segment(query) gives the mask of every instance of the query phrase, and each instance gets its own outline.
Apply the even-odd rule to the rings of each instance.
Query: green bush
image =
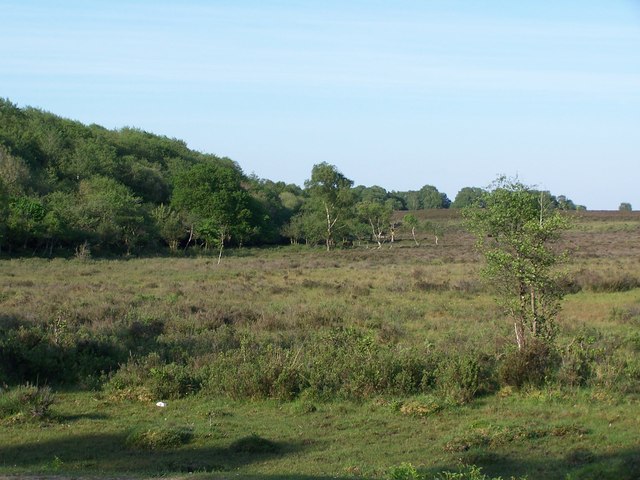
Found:
[[[391,467],[389,471],[388,478],[390,480],[420,480],[425,478],[425,476],[419,473],[417,469],[413,465],[409,463],[403,463],[398,466]]]
[[[51,406],[55,401],[55,397],[50,387],[46,386],[41,387],[29,384],[20,386],[4,391],[0,391],[0,418],[11,418],[21,420],[36,420],[46,418],[49,414],[49,410]]]
[[[0,382],[11,384],[41,381],[53,384],[73,384],[89,376],[97,376],[115,369],[119,363],[126,359],[126,351],[115,336],[110,336],[102,333],[90,332],[85,326],[74,330],[65,327],[58,330],[46,324],[24,325],[20,323],[9,328],[0,329]]]
[[[499,368],[499,376],[502,385],[521,387],[525,385],[541,385],[547,381],[551,373],[557,368],[559,361],[559,357],[557,352],[554,347],[546,342],[532,340],[521,350],[514,350],[506,354]]]
[[[474,465],[469,465],[461,467],[458,471],[444,471],[431,475],[419,472],[411,463],[405,463],[391,468],[388,475],[388,480],[501,480],[503,477],[490,477],[482,473],[482,469]],[[526,480],[524,477],[520,480]],[[510,477],[514,480],[514,477]]]
[[[171,363],[168,364],[150,368],[148,383],[150,392],[155,398],[162,399],[176,399],[181,398],[199,391],[201,387],[201,380],[193,370],[187,366]]]
[[[460,357],[452,357],[442,364],[438,372],[437,388],[439,392],[444,398],[453,403],[462,405],[471,402],[476,396],[480,387],[480,366],[478,360],[473,356],[462,356]]]
[[[125,444],[127,448],[143,450],[164,450],[176,448],[189,442],[193,436],[192,429],[184,427],[167,427],[163,426],[150,428],[136,429],[132,430],[127,436],[125,440]]]
[[[202,381],[198,371],[187,366],[174,363],[165,364],[158,354],[151,354],[140,359],[132,359],[113,374],[103,388],[106,392],[118,397],[135,398],[143,400],[160,399],[178,399],[197,392],[201,389]]]
[[[560,367],[557,374],[557,380],[561,385],[572,386],[583,386],[590,380],[593,375],[593,369],[598,357],[602,354],[602,350],[595,345],[596,339],[591,336],[580,335],[575,337],[563,348]]]

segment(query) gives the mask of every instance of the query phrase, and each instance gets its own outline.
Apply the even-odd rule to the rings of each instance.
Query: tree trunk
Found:
[[[416,238],[415,231],[415,227],[412,227],[412,236],[415,243],[417,247],[418,245],[419,247],[419,243]]]
[[[223,234],[222,233],[220,240],[220,245],[218,259],[217,263],[218,265],[221,263],[221,259],[224,246],[224,239],[225,235]]]
[[[516,340],[518,347],[518,351],[522,351],[525,346],[524,329],[522,324],[521,321],[516,320],[514,323],[514,327],[516,336]]]
[[[184,249],[185,253],[187,249],[193,238],[194,231],[194,227],[195,226],[191,225],[189,231],[189,237]]]
[[[327,224],[326,245],[326,251],[330,251],[331,240],[332,232],[332,225],[331,221],[329,208],[327,204],[325,202],[325,208]]]

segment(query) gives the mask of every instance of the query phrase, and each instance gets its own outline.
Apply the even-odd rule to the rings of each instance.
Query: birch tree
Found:
[[[338,171],[336,167],[325,162],[313,166],[311,178],[304,183],[310,198],[304,208],[306,215],[318,216],[322,217],[324,226],[324,238],[327,252],[335,245],[336,232],[344,228],[347,222],[350,212],[353,208],[353,197],[351,189],[353,182]]]
[[[484,274],[496,289],[498,302],[513,323],[517,347],[521,351],[534,339],[550,343],[556,334],[555,321],[563,294],[559,286],[555,268],[564,256],[553,247],[562,230],[567,227],[567,222],[548,202],[549,196],[517,181],[501,177],[495,183],[492,189],[482,196],[481,207],[469,207],[463,211],[469,228],[477,236],[477,246],[486,259]]]

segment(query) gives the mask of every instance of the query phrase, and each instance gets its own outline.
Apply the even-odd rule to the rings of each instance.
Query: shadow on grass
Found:
[[[64,415],[55,413],[52,417],[56,422],[65,423],[70,423],[82,420],[106,420],[110,418],[108,415],[100,413],[88,413],[68,415]]]
[[[640,447],[612,452],[608,454],[596,454],[587,449],[575,448],[570,449],[561,457],[554,456],[527,458],[506,455],[480,448],[474,449],[461,453],[459,460],[465,464],[481,467],[483,473],[490,477],[525,477],[530,479],[569,480],[640,480]],[[423,472],[434,475],[445,470],[452,471],[456,467],[446,466],[428,468]]]
[[[68,472],[90,472],[95,471],[108,474],[123,474],[140,475],[176,473],[215,472],[234,470],[257,461],[263,461],[288,455],[298,452],[303,448],[302,444],[279,442],[269,442],[269,448],[239,448],[236,441],[228,447],[207,446],[187,444],[173,449],[146,450],[127,447],[126,434],[117,434],[69,435],[68,437],[10,446],[0,446],[0,467],[12,467],[21,472],[63,473]]]

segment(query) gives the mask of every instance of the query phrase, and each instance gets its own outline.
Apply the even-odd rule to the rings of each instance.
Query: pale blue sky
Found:
[[[616,209],[622,200],[640,206],[640,0],[512,1],[445,0],[199,1],[88,1],[0,0],[0,94],[21,106],[34,106],[70,118],[111,128],[130,126],[185,140],[191,148],[235,159],[245,171],[266,178],[302,184],[316,162],[329,161],[358,184],[383,186],[389,190],[410,190],[430,183],[453,198],[463,186],[486,186],[499,174],[518,175],[521,180],[567,196],[590,209]]]

